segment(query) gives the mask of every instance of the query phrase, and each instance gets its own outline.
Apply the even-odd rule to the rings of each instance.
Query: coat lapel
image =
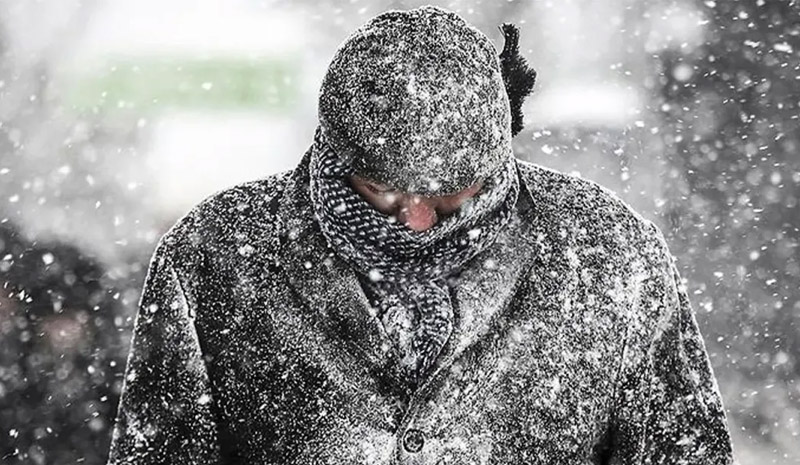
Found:
[[[454,291],[456,318],[453,332],[433,366],[421,390],[431,383],[441,371],[448,369],[467,349],[489,333],[507,314],[512,301],[525,277],[531,275],[530,270],[550,247],[548,236],[543,228],[542,214],[533,198],[525,177],[518,168],[520,179],[519,222],[510,225],[509,232],[502,240],[480,255],[462,275]]]
[[[291,285],[313,316],[322,318],[324,326],[331,328],[337,337],[345,340],[352,354],[367,363],[367,368],[371,370],[385,363],[389,340],[380,322],[375,316],[352,268],[338,257],[328,245],[315,220],[308,191],[308,173],[310,154],[309,149],[287,182],[282,202],[278,210],[280,244],[276,264],[284,270]]]

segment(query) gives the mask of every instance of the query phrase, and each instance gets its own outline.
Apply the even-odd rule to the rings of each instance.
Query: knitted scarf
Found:
[[[442,218],[432,227],[424,231],[415,231],[400,223],[394,216],[381,213],[351,187],[348,177],[354,173],[351,167],[334,152],[326,140],[324,129],[320,125],[315,134],[310,163],[310,195],[314,211],[322,232],[335,252],[359,272],[364,290],[394,344],[394,350],[402,373],[412,386],[418,386],[451,334],[453,327],[453,307],[446,277],[464,267],[465,263],[492,244],[512,217],[518,195],[519,187],[515,161],[511,157],[491,175],[486,178],[480,191],[466,202],[455,212]]]

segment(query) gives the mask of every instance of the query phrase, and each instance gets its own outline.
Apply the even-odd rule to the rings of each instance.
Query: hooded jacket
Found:
[[[329,249],[312,213],[308,197],[308,151],[295,169],[223,190],[199,203],[162,236],[152,257],[140,302],[108,464],[528,464],[732,464],[730,438],[720,396],[684,285],[661,233],[609,191],[592,182],[516,159],[521,189],[517,204],[519,221],[504,238],[469,262],[453,291],[456,317],[453,331],[425,381],[408,399],[397,393],[384,369],[388,341],[353,272]]]

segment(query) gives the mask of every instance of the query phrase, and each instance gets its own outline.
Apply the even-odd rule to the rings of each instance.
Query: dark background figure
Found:
[[[0,298],[0,409],[0,424],[10,426],[0,441],[0,457],[3,463],[101,463],[105,460],[120,387],[119,371],[124,365],[129,337],[125,333],[125,310],[115,283],[110,281],[103,267],[73,246],[56,242],[27,242],[9,222],[0,225],[0,271],[3,277]],[[133,283],[143,277],[131,277]]]

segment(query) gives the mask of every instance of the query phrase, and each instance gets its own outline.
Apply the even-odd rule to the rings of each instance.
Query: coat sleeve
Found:
[[[143,465],[158,464],[178,464],[217,465],[221,463],[215,419],[212,414],[212,399],[209,379],[194,325],[193,312],[190,308],[173,265],[169,244],[162,238],[151,259],[136,317],[117,416],[112,435],[108,465],[127,464]]]
[[[660,260],[652,277],[643,284],[638,302],[638,315],[650,315],[630,325],[622,367],[613,433],[612,464],[671,464],[720,465],[733,463],[732,445],[720,394],[686,289],[661,233],[651,224],[657,235]]]

